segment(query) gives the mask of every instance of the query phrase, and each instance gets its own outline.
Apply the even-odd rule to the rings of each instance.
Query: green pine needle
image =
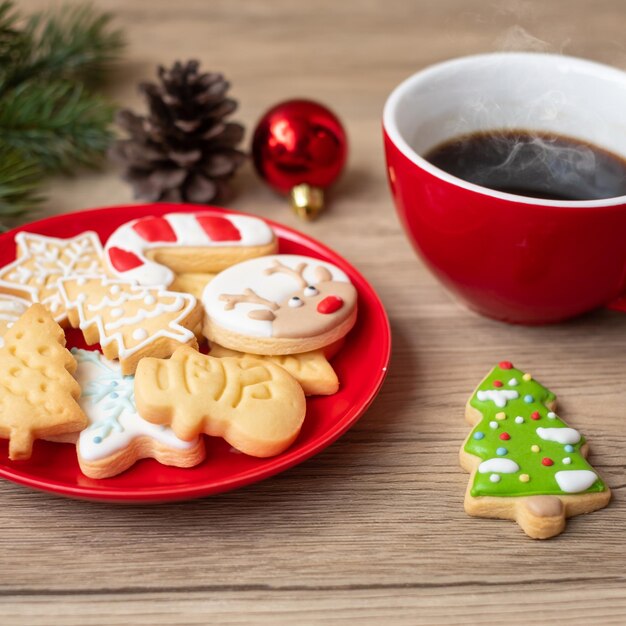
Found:
[[[0,231],[10,228],[12,220],[32,210],[41,202],[41,198],[36,194],[36,189],[41,179],[42,171],[36,161],[24,159],[19,152],[0,145]]]
[[[0,107],[0,144],[19,151],[27,160],[36,160],[48,172],[69,171],[76,166],[96,166],[113,138],[109,126],[113,116],[113,108],[98,96],[89,93],[80,85],[67,82],[26,82],[13,89],[2,99],[4,105]]]
[[[88,85],[98,84],[103,78],[106,71],[118,58],[125,44],[121,31],[111,28],[112,15],[108,13],[99,13],[87,4],[81,5],[66,5],[56,12],[48,11],[36,14],[29,18],[23,33],[31,41],[30,54],[9,71],[4,84],[9,88],[34,77],[39,80],[49,78],[57,80],[61,79],[78,81]]]
[[[112,28],[112,14],[99,12],[87,4],[67,5],[24,18],[16,9],[13,0],[0,0],[0,229],[6,225],[6,218],[21,215],[40,201],[36,191],[45,173],[70,172],[76,167],[97,165],[113,138],[109,126],[113,116],[113,107],[89,90],[102,81],[111,64],[118,59],[124,44],[122,31]]]

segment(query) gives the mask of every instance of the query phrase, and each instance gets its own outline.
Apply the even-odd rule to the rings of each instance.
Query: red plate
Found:
[[[207,453],[205,461],[194,468],[184,469],[164,466],[151,459],[143,460],[116,477],[99,480],[89,479],[80,472],[74,446],[36,441],[31,460],[24,462],[11,462],[7,455],[8,449],[7,440],[0,441],[0,476],[20,484],[70,497],[126,503],[133,502],[159,502],[194,498],[231,490],[266,478],[304,461],[328,446],[354,424],[365,411],[378,392],[385,377],[390,355],[391,342],[389,324],[383,305],[369,283],[346,261],[327,247],[305,235],[274,222],[268,221],[279,237],[281,253],[302,254],[329,261],[348,274],[359,293],[359,311],[358,320],[344,347],[332,362],[341,382],[340,391],[333,396],[308,398],[306,419],[298,439],[286,452],[269,459],[259,459],[236,453],[221,439],[206,437]],[[207,207],[160,204],[152,205],[112,207],[53,217],[32,223],[22,228],[31,232],[64,238],[74,236],[85,230],[95,230],[104,242],[117,227],[126,221],[146,215],[159,215],[170,212],[203,210]],[[0,235],[0,267],[10,262],[16,257],[13,236],[16,230]],[[84,347],[79,331],[68,331],[68,346]]]

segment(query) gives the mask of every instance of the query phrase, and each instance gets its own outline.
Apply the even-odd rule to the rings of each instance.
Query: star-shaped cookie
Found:
[[[57,287],[57,279],[69,276],[91,274],[104,274],[102,261],[103,257],[102,247],[97,234],[91,231],[86,231],[72,238],[62,239],[25,232],[18,233],[15,237],[17,248],[17,259],[0,269],[0,293],[6,293],[29,298],[33,302],[40,302],[50,311],[57,322],[63,322],[66,318],[66,311]]]

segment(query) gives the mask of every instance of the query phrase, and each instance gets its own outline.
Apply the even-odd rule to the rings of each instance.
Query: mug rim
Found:
[[[484,187],[455,176],[437,167],[418,154],[408,143],[399,131],[396,119],[396,109],[405,96],[413,91],[415,84],[453,66],[472,62],[517,57],[518,59],[543,57],[553,61],[558,59],[587,69],[598,75],[602,75],[612,80],[626,81],[626,72],[611,66],[582,58],[559,54],[536,52],[494,52],[458,57],[431,65],[411,75],[395,87],[386,100],[383,111],[383,128],[393,145],[408,159],[423,170],[445,182],[478,194],[512,202],[540,206],[568,208],[594,208],[611,207],[626,204],[626,195],[592,200],[556,200],[517,195]]]

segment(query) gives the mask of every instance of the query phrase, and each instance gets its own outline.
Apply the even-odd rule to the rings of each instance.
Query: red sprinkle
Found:
[[[541,417],[540,413],[538,411],[534,411],[530,416],[532,420],[539,420]]]
[[[503,385],[502,381],[498,380],[494,380],[493,382],[493,386],[498,388],[503,386]]]
[[[551,459],[547,457],[544,457],[542,460],[542,464],[545,466],[552,466],[554,463],[555,462]]]
[[[504,432],[500,434],[499,437],[501,440],[510,440],[511,437],[510,436],[507,432]]]
[[[338,296],[332,295],[326,297],[318,303],[317,307],[317,311],[322,314],[331,314],[339,310],[343,305],[343,299]]]
[[[499,367],[502,369],[508,370],[513,368],[513,364],[509,361],[503,361],[499,363]]]

